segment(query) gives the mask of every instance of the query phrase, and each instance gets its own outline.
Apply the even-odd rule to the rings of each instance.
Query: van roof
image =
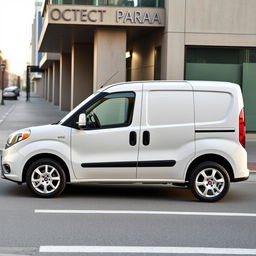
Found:
[[[232,88],[237,87],[235,88],[239,88],[241,87],[237,84],[229,82],[215,81],[189,80],[148,80],[144,81],[136,81],[122,82],[106,86],[98,90],[101,91],[105,91],[105,90],[115,86],[123,85],[123,84],[127,85],[131,84],[142,83],[145,85],[155,83],[160,83],[162,84],[170,82],[175,83],[182,83],[186,82],[190,84],[195,90],[197,86],[199,90],[200,89],[210,89],[209,87],[214,90],[220,86],[227,88]]]

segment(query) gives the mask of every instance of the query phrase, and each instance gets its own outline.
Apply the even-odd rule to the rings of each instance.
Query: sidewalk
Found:
[[[10,134],[15,131],[21,129],[28,127],[34,126],[54,123],[58,121],[64,117],[68,112],[64,111],[59,111],[59,108],[48,102],[44,99],[32,93],[31,94],[30,102],[26,102],[25,94],[23,91],[21,95],[17,101],[13,100],[5,100],[5,106],[0,105],[0,149],[4,148],[7,139]]]
[[[60,111],[57,106],[55,106],[44,99],[34,94],[31,94],[30,102],[26,102],[25,94],[24,91],[18,101],[5,100],[5,106],[0,105],[0,149],[4,148],[7,139],[9,135],[16,130],[32,126],[34,126],[55,123],[64,117],[68,112],[64,111]],[[247,139],[248,164],[249,170],[254,170],[256,176],[256,134],[248,134]]]

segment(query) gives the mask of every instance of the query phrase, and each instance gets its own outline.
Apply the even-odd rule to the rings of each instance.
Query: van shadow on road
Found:
[[[67,184],[67,185],[64,191],[58,198],[65,199],[104,199],[126,199],[147,201],[148,200],[169,201],[192,202],[192,201],[201,203],[193,197],[189,189],[180,188],[172,187],[169,185],[127,185],[93,184]],[[20,186],[14,183],[10,183],[9,181],[0,181],[0,191],[1,197],[36,198],[29,190],[25,184],[21,185]],[[231,191],[233,192],[229,192],[224,200],[226,201],[235,202],[241,200],[241,194],[235,190]]]

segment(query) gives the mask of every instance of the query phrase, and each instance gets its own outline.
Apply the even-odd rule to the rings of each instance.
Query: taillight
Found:
[[[246,137],[246,132],[245,119],[244,110],[242,109],[239,116],[239,141],[241,145],[245,148],[246,142],[245,143]]]

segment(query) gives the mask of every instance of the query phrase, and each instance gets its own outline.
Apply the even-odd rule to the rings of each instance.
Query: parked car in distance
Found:
[[[227,193],[231,182],[238,182],[248,179],[249,173],[247,166],[247,153],[245,149],[245,124],[242,93],[239,85],[225,82],[187,81],[149,81],[145,82],[133,82],[111,85],[101,89],[84,101],[74,109],[57,124],[33,127],[15,132],[9,136],[5,148],[2,153],[2,173],[5,178],[20,183],[26,183],[31,191],[39,197],[47,198],[56,196],[61,194],[65,187],[66,183],[100,183],[127,184],[131,183],[152,184],[171,184],[190,188],[194,196],[201,201],[212,202],[222,199]]]
[[[18,93],[16,88],[10,87],[8,87],[4,89],[3,94],[3,98],[6,99],[13,99],[17,100],[18,96]]]
[[[10,88],[14,90],[18,97],[19,95],[20,97],[20,91],[19,87],[14,85],[15,86],[11,86],[7,87]]]

